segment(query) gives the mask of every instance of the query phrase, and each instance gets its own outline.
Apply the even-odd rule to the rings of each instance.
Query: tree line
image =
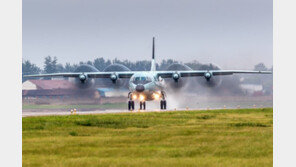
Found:
[[[145,60],[137,61],[133,62],[128,60],[120,60],[116,58],[112,60],[103,58],[104,57],[94,59],[93,61],[79,62],[78,64],[74,64],[66,63],[65,65],[58,63],[58,59],[55,57],[47,56],[44,60],[43,68],[39,67],[35,64],[28,60],[22,61],[22,75],[45,73],[73,72],[79,65],[84,64],[92,65],[100,71],[102,71],[108,66],[112,64],[121,64],[133,71],[146,71],[150,70],[151,61]],[[247,75],[243,77],[243,83],[258,84],[262,84],[264,87],[264,89],[272,92],[272,82],[273,78],[272,75]],[[203,64],[197,61],[193,61],[188,63],[183,63],[188,66],[194,70],[219,69],[218,67],[212,64]],[[160,62],[156,64],[157,70],[166,70],[171,64],[178,63],[183,64],[182,62],[171,59],[167,59]],[[259,70],[264,71],[269,70],[273,71],[273,68],[267,68],[263,63],[259,63],[255,65],[253,70]],[[22,77],[23,82],[27,80],[27,78]],[[239,77],[236,77],[237,82],[239,79]],[[233,82],[233,78],[231,81]]]
[[[84,64],[88,64],[93,66],[99,70],[99,71],[103,71],[106,67],[112,64],[121,64],[127,67],[133,71],[146,71],[150,70],[150,61],[146,60],[137,61],[133,62],[128,60],[120,60],[116,58],[112,60],[107,59],[106,61],[103,57],[94,59],[93,61],[80,62],[77,64],[73,64],[67,63],[64,65],[60,63],[58,63],[58,59],[55,57],[47,56],[46,58],[45,56],[43,68],[38,67],[36,64],[30,62],[30,60],[26,60],[22,62],[22,70],[23,74],[27,75],[28,74],[49,73],[68,72],[73,72],[79,65]],[[188,66],[194,70],[209,69],[214,69],[219,68],[212,64],[203,64],[197,61],[193,61],[188,63],[183,63]],[[157,62],[156,66],[157,70],[165,70],[172,64],[177,63],[181,63],[182,65],[182,62],[171,59],[165,59],[167,60],[163,60],[158,64]],[[272,70],[272,68],[268,68],[262,63],[260,63],[254,66],[254,70]]]
[[[43,68],[37,66],[37,65],[33,63],[29,60],[24,60],[22,63],[22,71],[23,75],[33,74],[46,73],[70,72],[73,72],[79,65],[84,64],[92,65],[100,71],[102,71],[108,66],[112,64],[121,64],[133,71],[146,71],[150,70],[151,61],[145,60],[137,61],[133,62],[128,60],[120,60],[116,58],[112,60],[108,59],[104,59],[103,57],[94,59],[93,61],[80,62],[77,64],[73,64],[67,63],[64,65],[60,63],[58,63],[58,59],[55,57],[47,56],[46,58],[45,56]],[[174,63],[183,63],[172,59],[166,59],[168,60],[163,60],[158,64],[157,62],[156,66],[157,70],[166,70],[169,66],[170,65]],[[196,70],[207,67],[211,68],[212,64],[208,65],[202,64],[196,61],[195,61],[188,63],[184,63],[193,69]],[[25,78],[23,78],[24,82]]]

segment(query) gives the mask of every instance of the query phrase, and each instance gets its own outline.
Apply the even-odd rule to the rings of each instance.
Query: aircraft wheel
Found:
[[[128,101],[128,110],[134,110],[134,101],[130,101],[132,100]]]
[[[166,108],[166,104],[167,106],[166,101],[167,100],[161,100],[160,102],[160,106],[161,110],[165,110]]]
[[[146,102],[144,101],[142,102],[140,102],[140,110],[145,110],[146,108]]]
[[[142,110],[142,102],[140,100],[140,110]]]
[[[143,108],[144,111],[146,108],[146,102],[144,102],[146,101],[142,102]]]
[[[131,107],[133,111],[134,109],[134,101],[131,101]]]
[[[131,101],[128,101],[128,110],[131,110]]]
[[[167,104],[165,99],[163,102],[163,109],[166,110],[167,108]]]

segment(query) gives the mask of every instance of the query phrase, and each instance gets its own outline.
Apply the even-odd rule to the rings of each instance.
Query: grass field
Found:
[[[250,109],[228,110],[160,112],[87,115],[56,116],[38,117],[29,117],[23,118],[23,152],[23,166],[69,166],[73,167],[84,166],[90,167],[95,166],[202,166],[228,166],[272,166],[273,160],[273,110],[269,108],[263,109]]]

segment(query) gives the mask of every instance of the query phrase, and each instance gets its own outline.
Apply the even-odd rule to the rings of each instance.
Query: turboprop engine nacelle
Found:
[[[80,79],[81,83],[85,83],[87,79],[87,75],[83,74],[80,74],[79,77],[79,81]]]
[[[95,84],[95,80],[93,79],[88,78],[88,76],[83,72],[99,72],[99,70],[92,66],[87,64],[83,64],[79,66],[73,71],[76,72],[81,72],[83,73],[79,75],[79,77],[74,79],[74,84],[75,82],[76,87],[84,89],[93,88]]]
[[[201,78],[196,78],[198,82],[201,86],[208,87],[216,87],[220,86],[222,82],[222,78],[219,76],[214,76],[209,70],[218,70],[221,69],[217,66],[212,64],[205,65],[207,64],[204,65],[203,64],[199,70],[208,70],[207,72],[204,73],[204,78],[200,77]]]
[[[176,83],[177,81],[178,83],[178,81],[180,78],[180,74],[176,73],[174,73],[172,77]]]
[[[118,78],[118,76],[116,74],[112,74],[110,77],[111,80],[115,85]]]
[[[212,75],[212,73],[208,72],[207,71],[204,75],[205,79],[208,81],[211,79]]]
[[[168,84],[168,88],[170,88],[174,90],[179,90],[187,86],[189,82],[187,82],[191,79],[187,78],[181,78],[180,74],[176,72],[172,75],[172,79],[166,79],[166,83]],[[186,65],[184,64],[175,63],[171,65],[167,68],[167,71],[192,71],[192,69]]]
[[[110,78],[102,79],[103,84],[110,87],[116,88],[127,87],[128,85],[128,79],[120,79],[115,72],[124,71],[131,71],[130,69],[123,65],[119,64],[113,64],[108,66],[102,71],[107,72],[114,72],[114,74],[112,74],[111,73]]]

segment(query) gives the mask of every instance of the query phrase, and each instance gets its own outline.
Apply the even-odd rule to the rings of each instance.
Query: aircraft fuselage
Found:
[[[158,100],[162,98],[162,94],[161,92],[163,91],[165,84],[163,79],[157,77],[157,74],[153,71],[149,71],[145,72],[140,72],[136,73],[130,78],[129,83],[129,89],[132,95],[131,95],[133,100],[145,101]]]

